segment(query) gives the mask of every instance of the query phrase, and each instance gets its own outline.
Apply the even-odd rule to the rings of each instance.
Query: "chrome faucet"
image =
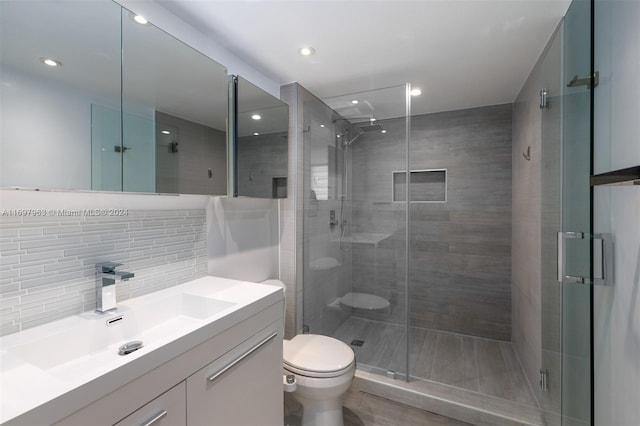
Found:
[[[103,262],[95,264],[96,284],[96,312],[103,313],[116,309],[116,282],[121,281],[126,281],[134,277],[134,273],[116,270],[117,267],[122,266],[122,264],[113,262]]]

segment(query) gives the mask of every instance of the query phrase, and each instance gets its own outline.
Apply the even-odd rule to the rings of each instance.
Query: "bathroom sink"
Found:
[[[183,317],[198,320],[203,320],[222,311],[235,305],[235,303],[208,297],[186,293],[182,293],[177,295],[158,299],[142,304],[138,304],[135,298],[130,303],[126,302],[121,303],[120,306],[128,308],[136,321],[140,330],[148,329],[171,319]]]
[[[247,320],[260,322],[255,315],[282,302],[282,290],[276,287],[211,276],[206,276],[117,303],[117,310],[101,314],[91,311],[67,317],[18,332],[0,337],[0,424],[52,424],[95,401],[112,394],[118,389],[170,362],[184,356],[204,343]],[[178,366],[184,370],[184,377],[191,373],[192,364]],[[209,361],[208,349],[201,349],[205,358]],[[138,341],[142,341],[142,347],[138,348]]]
[[[117,311],[106,314],[87,312],[68,319],[60,331],[41,336],[36,336],[28,342],[8,348],[8,352],[62,380],[73,379],[79,375],[90,374],[122,362],[122,358],[131,357],[131,353],[124,356],[118,355],[118,347],[132,341],[143,341],[143,347],[139,350],[140,354],[150,347],[158,347],[201,325],[204,320],[233,307],[236,303],[185,293],[162,298],[143,298],[133,299],[120,303]]]

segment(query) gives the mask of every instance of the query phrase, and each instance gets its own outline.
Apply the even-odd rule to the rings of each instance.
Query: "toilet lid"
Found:
[[[296,335],[291,341],[284,341],[283,350],[283,359],[285,368],[289,369],[304,375],[320,377],[321,376],[326,377],[328,373],[333,373],[329,376],[335,376],[340,374],[352,367],[355,359],[353,350],[346,344],[336,339],[326,336],[310,334]]]

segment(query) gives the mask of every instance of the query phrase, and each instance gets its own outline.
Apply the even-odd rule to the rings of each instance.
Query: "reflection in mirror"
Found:
[[[0,186],[9,187],[90,190],[92,183],[91,139],[94,134],[110,139],[112,145],[99,148],[114,151],[114,145],[120,146],[120,44],[120,7],[111,1],[89,2],[48,2],[0,1],[0,82],[2,89],[0,123],[1,132],[0,173]],[[102,180],[105,171],[109,172],[103,184],[108,188],[117,190],[121,166],[119,161],[104,163],[104,170],[97,171],[96,177]],[[92,129],[93,113],[100,115]]]
[[[120,111],[112,108],[102,106],[95,103],[91,103],[91,189],[97,189],[113,191],[122,191],[122,155],[120,154],[124,149],[121,143],[121,139],[122,135],[121,130],[122,115]]]
[[[172,193],[178,193],[178,157],[176,154],[178,151],[178,128],[165,123],[158,122],[156,126],[156,185],[161,192]]]
[[[238,196],[244,196],[262,198],[287,198],[288,146],[288,128],[289,118],[288,105],[242,78],[238,76],[237,97],[237,119],[238,123],[237,138],[237,156]]]
[[[150,23],[141,24],[136,21],[132,12],[122,9],[123,63],[123,187],[125,191],[220,195],[226,194],[227,186],[226,137],[227,97],[227,77],[225,68]]]
[[[224,67],[150,24],[138,24],[131,13],[110,0],[90,1],[0,1],[0,75],[2,88],[0,121],[1,141],[0,187],[145,192],[162,192],[217,195],[226,194],[227,165],[226,158],[227,76]],[[170,127],[174,129],[169,141],[155,136]]]

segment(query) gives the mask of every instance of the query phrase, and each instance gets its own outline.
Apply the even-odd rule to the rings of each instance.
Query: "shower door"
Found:
[[[541,359],[540,382],[533,384],[539,387],[539,401],[548,424],[559,425],[561,408],[562,352],[562,288],[557,279],[557,235],[560,230],[561,216],[561,192],[562,128],[563,94],[564,90],[562,82],[562,47],[564,23],[556,33],[543,59],[542,66],[542,82],[541,127],[542,146],[541,151],[541,274]]]
[[[585,0],[574,0],[565,17],[563,64],[562,80],[564,85],[563,114],[561,216],[561,232],[576,232],[590,235],[592,231],[592,195],[588,180],[592,170],[591,147],[591,59],[591,3]],[[592,390],[591,357],[591,331],[593,287],[578,282],[570,276],[591,277],[591,241],[587,238],[565,240],[565,271],[561,284],[562,291],[562,425],[591,424]]]
[[[588,0],[573,0],[563,22],[560,88],[549,93],[549,101],[542,113],[543,190],[542,195],[542,365],[540,381],[541,391],[540,401],[548,424],[577,425],[591,425],[592,411],[592,310],[593,288],[591,284],[592,270],[592,192],[588,182],[592,169],[591,146],[592,101],[591,58],[591,6]],[[547,77],[552,79],[552,66]]]
[[[406,378],[407,364],[407,190],[406,182],[408,133],[408,85],[392,87],[319,100],[311,97],[303,104],[304,154],[304,325],[308,332],[333,336],[350,345],[356,354],[358,369],[399,378]]]

